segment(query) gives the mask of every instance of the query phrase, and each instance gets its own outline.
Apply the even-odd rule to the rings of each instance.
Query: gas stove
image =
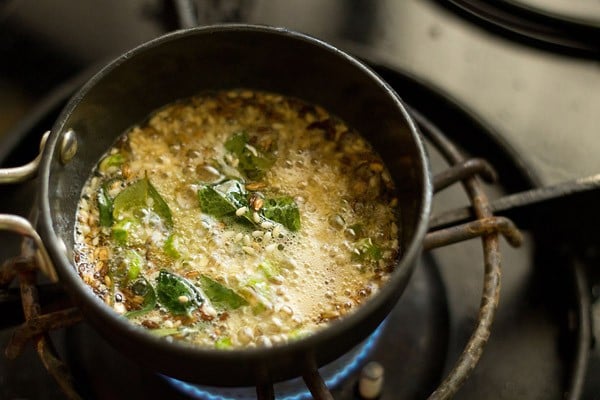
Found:
[[[34,158],[42,132],[50,128],[67,99],[104,60],[144,40],[182,26],[220,22],[250,22],[289,27],[325,39],[365,60],[395,89],[411,109],[427,139],[434,174],[449,168],[434,132],[440,131],[467,156],[487,159],[499,174],[497,183],[484,186],[491,199],[599,173],[600,167],[594,121],[600,102],[600,73],[595,54],[541,43],[480,24],[455,10],[457,2],[412,1],[346,2],[289,1],[284,4],[254,1],[163,1],[105,2],[100,10],[93,2],[38,2],[28,9],[26,1],[9,2],[2,13],[2,50],[8,52],[1,84],[22,94],[20,121],[3,135],[0,156],[3,166],[16,165]],[[550,203],[547,213],[515,212],[515,206],[498,204],[497,210],[523,223],[525,240],[518,250],[501,241],[503,273],[499,305],[483,355],[455,397],[468,399],[561,398],[594,398],[600,391],[599,306],[598,240],[589,221],[599,221],[588,201]],[[335,399],[360,399],[359,384],[370,364],[384,369],[381,399],[424,399],[439,387],[461,356],[478,321],[484,272],[481,240],[474,239],[424,253],[404,295],[380,328],[362,346],[321,372]],[[85,322],[51,332],[52,341],[70,372],[76,392],[86,399],[189,398],[222,399],[256,397],[256,390],[201,387],[153,373],[118,353]],[[34,350],[28,347],[16,360],[0,359],[0,398],[64,399],[65,395],[42,365]],[[1,187],[0,210],[27,216],[35,200],[35,182]],[[433,226],[454,218],[468,202],[465,192],[456,185],[435,195]],[[16,324],[22,321],[16,288],[2,289],[0,303],[5,327],[0,332],[0,342],[5,348]],[[50,311],[66,302],[59,286],[42,283],[39,287],[42,302]],[[302,381],[274,385],[277,398],[311,398]],[[3,234],[5,246],[0,251],[3,260],[18,254],[19,238]],[[31,107],[28,98],[38,96],[42,101]],[[54,7],[53,18],[43,18]]]

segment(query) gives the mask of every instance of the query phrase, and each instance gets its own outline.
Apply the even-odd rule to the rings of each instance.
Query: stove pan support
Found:
[[[434,392],[430,395],[429,400],[439,400],[453,398],[479,361],[489,337],[500,295],[501,259],[499,248],[499,235],[502,234],[510,245],[517,247],[521,245],[524,237],[509,218],[497,217],[492,214],[489,201],[476,175],[479,175],[487,181],[492,182],[496,180],[496,173],[489,163],[481,158],[465,159],[464,155],[431,123],[413,110],[412,112],[421,129],[452,166],[434,177],[434,191],[437,192],[457,182],[461,182],[470,198],[477,220],[467,223],[429,232],[426,236],[423,245],[425,251],[475,238],[481,236],[484,253],[484,283],[477,324],[461,355],[448,375]],[[303,378],[313,397],[318,400],[329,400],[334,399],[317,370],[313,368],[310,372],[305,374]],[[257,388],[258,399],[262,400],[273,399],[272,391]]]
[[[37,273],[42,261],[39,255],[41,250],[30,236],[23,240],[21,255],[13,258],[4,263],[1,268],[2,281],[0,283],[2,287],[8,286],[13,280],[18,279],[22,306],[25,322],[15,329],[5,350],[5,356],[11,360],[19,356],[28,342],[32,342],[37,353],[44,366],[55,380],[68,399],[81,399],[73,386],[73,380],[66,365],[57,354],[49,335],[49,331],[70,326],[82,320],[82,315],[77,308],[67,306],[67,308],[43,314],[41,310],[37,285],[38,278]],[[0,215],[1,228],[6,229],[5,215]],[[15,231],[22,234],[27,233],[16,230]]]
[[[0,287],[8,287],[16,278],[19,282],[19,286],[22,306],[25,322],[14,330],[10,341],[5,350],[5,356],[11,360],[19,356],[27,343],[31,341],[44,366],[53,377],[66,396],[70,399],[81,399],[73,386],[73,380],[66,365],[57,354],[49,335],[49,331],[73,325],[82,320],[81,312],[75,308],[67,308],[48,313],[42,315],[37,285],[38,279],[38,270],[42,271],[51,282],[56,282],[58,278],[41,239],[30,221],[20,216],[4,214],[0,214],[0,230],[10,231],[25,236],[21,248],[21,255],[8,260],[0,266]],[[39,155],[31,162],[20,167],[0,169],[0,184],[22,182],[35,176],[49,132],[46,132],[41,139]]]
[[[453,167],[441,173],[434,178],[434,190],[439,191],[454,182],[461,181],[471,201],[477,220],[460,225],[427,233],[424,242],[424,251],[481,236],[484,253],[484,282],[477,324],[461,355],[448,375],[428,399],[438,400],[452,398],[460,388],[478,363],[491,332],[491,327],[499,301],[501,274],[501,257],[499,247],[499,234],[503,234],[509,243],[514,246],[519,246],[523,239],[521,234],[508,218],[493,216],[488,198],[474,174],[480,174],[488,180],[493,180],[496,175],[491,166],[483,160],[477,159],[466,160],[461,152],[431,123],[413,110],[413,115],[423,132]]]

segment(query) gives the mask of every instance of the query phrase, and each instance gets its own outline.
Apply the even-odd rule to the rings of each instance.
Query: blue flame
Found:
[[[228,388],[210,387],[192,384],[168,376],[160,375],[176,389],[186,395],[192,398],[202,400],[226,400],[255,399],[256,395],[255,388]],[[353,355],[349,361],[343,362],[338,371],[325,378],[325,383],[329,389],[338,385],[345,378],[358,368],[370,352],[374,346],[383,329],[385,322],[379,326],[367,340],[360,345],[357,352]],[[280,398],[283,400],[308,400],[312,398],[310,393],[301,381],[301,377],[293,379],[301,382],[298,385],[297,393],[289,394],[285,397]],[[335,365],[345,357],[343,355],[341,358],[322,368],[321,371]],[[278,387],[286,382],[274,384],[274,389],[277,399]],[[239,391],[238,396],[230,397],[224,392],[234,392]]]

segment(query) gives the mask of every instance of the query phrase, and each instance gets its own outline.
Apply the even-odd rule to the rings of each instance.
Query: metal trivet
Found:
[[[491,332],[491,327],[499,301],[501,270],[501,257],[499,249],[499,237],[501,233],[512,246],[519,246],[522,241],[522,235],[508,218],[493,216],[490,204],[477,175],[492,183],[496,178],[496,173],[487,161],[476,158],[467,158],[440,130],[415,111],[410,110],[422,131],[448,162],[451,167],[435,176],[433,180],[434,192],[438,192],[455,183],[462,182],[474,210],[476,220],[464,224],[428,232],[422,245],[425,251],[481,236],[484,256],[484,283],[476,326],[468,342],[453,368],[435,391],[430,395],[430,399],[449,399],[456,393],[478,363]],[[43,364],[69,400],[82,398],[73,387],[73,380],[66,365],[57,354],[49,335],[50,331],[71,326],[83,320],[78,308],[69,307],[43,314],[39,303],[37,286],[39,282],[37,270],[48,271],[49,259],[39,237],[30,222],[23,218],[0,213],[0,230],[8,230],[26,236],[21,249],[21,255],[10,259],[0,266],[0,287],[6,287],[18,278],[25,321],[15,329],[5,351],[7,358],[14,359],[21,353],[26,343],[32,342]],[[333,399],[315,364],[302,377],[314,399]],[[0,170],[0,183],[14,183],[28,179],[34,175],[40,160],[40,155],[34,161],[22,167]],[[273,383],[261,383],[256,387],[257,399],[274,399]],[[377,373],[377,368],[370,365],[371,371],[365,371],[368,379],[369,372]],[[41,148],[45,145],[46,134],[42,139]],[[371,394],[377,395],[377,387]]]

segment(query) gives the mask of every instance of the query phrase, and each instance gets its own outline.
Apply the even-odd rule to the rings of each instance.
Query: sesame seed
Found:
[[[246,213],[248,212],[248,207],[244,206],[239,208],[235,212],[237,216],[242,216]]]
[[[288,315],[288,316],[292,316],[294,313],[292,308],[287,305],[283,305],[285,306],[281,307],[281,311]]]
[[[278,318],[277,317],[273,317],[272,316],[271,321],[276,327],[281,328],[283,325],[282,321]]]
[[[187,303],[188,301],[189,303],[189,298],[187,296],[183,295],[182,295],[178,297],[178,301],[183,304]]]
[[[260,215],[256,212],[254,212],[253,215],[253,219],[255,223],[259,223],[261,219],[260,220]]]
[[[263,231],[259,231],[257,230],[252,232],[252,236],[255,238],[259,238],[263,237],[264,233]]]
[[[252,146],[248,144],[245,144],[245,147],[256,157],[258,156],[258,152],[257,152],[256,148],[255,148]]]
[[[271,240],[272,238],[272,233],[269,231],[265,232],[265,233],[263,237],[263,240],[265,243]]]
[[[123,303],[119,302],[120,303],[115,303],[113,307],[116,312],[120,314],[123,314],[127,311],[125,306]]]
[[[275,243],[273,243],[266,246],[265,249],[267,252],[271,253],[275,251],[277,247],[277,244]]]
[[[244,251],[245,252],[250,255],[256,255],[256,251],[251,247],[247,246],[243,246],[242,248]]]
[[[273,227],[274,225],[274,224],[268,221],[265,221],[260,224],[261,228],[265,229],[269,229]]]

